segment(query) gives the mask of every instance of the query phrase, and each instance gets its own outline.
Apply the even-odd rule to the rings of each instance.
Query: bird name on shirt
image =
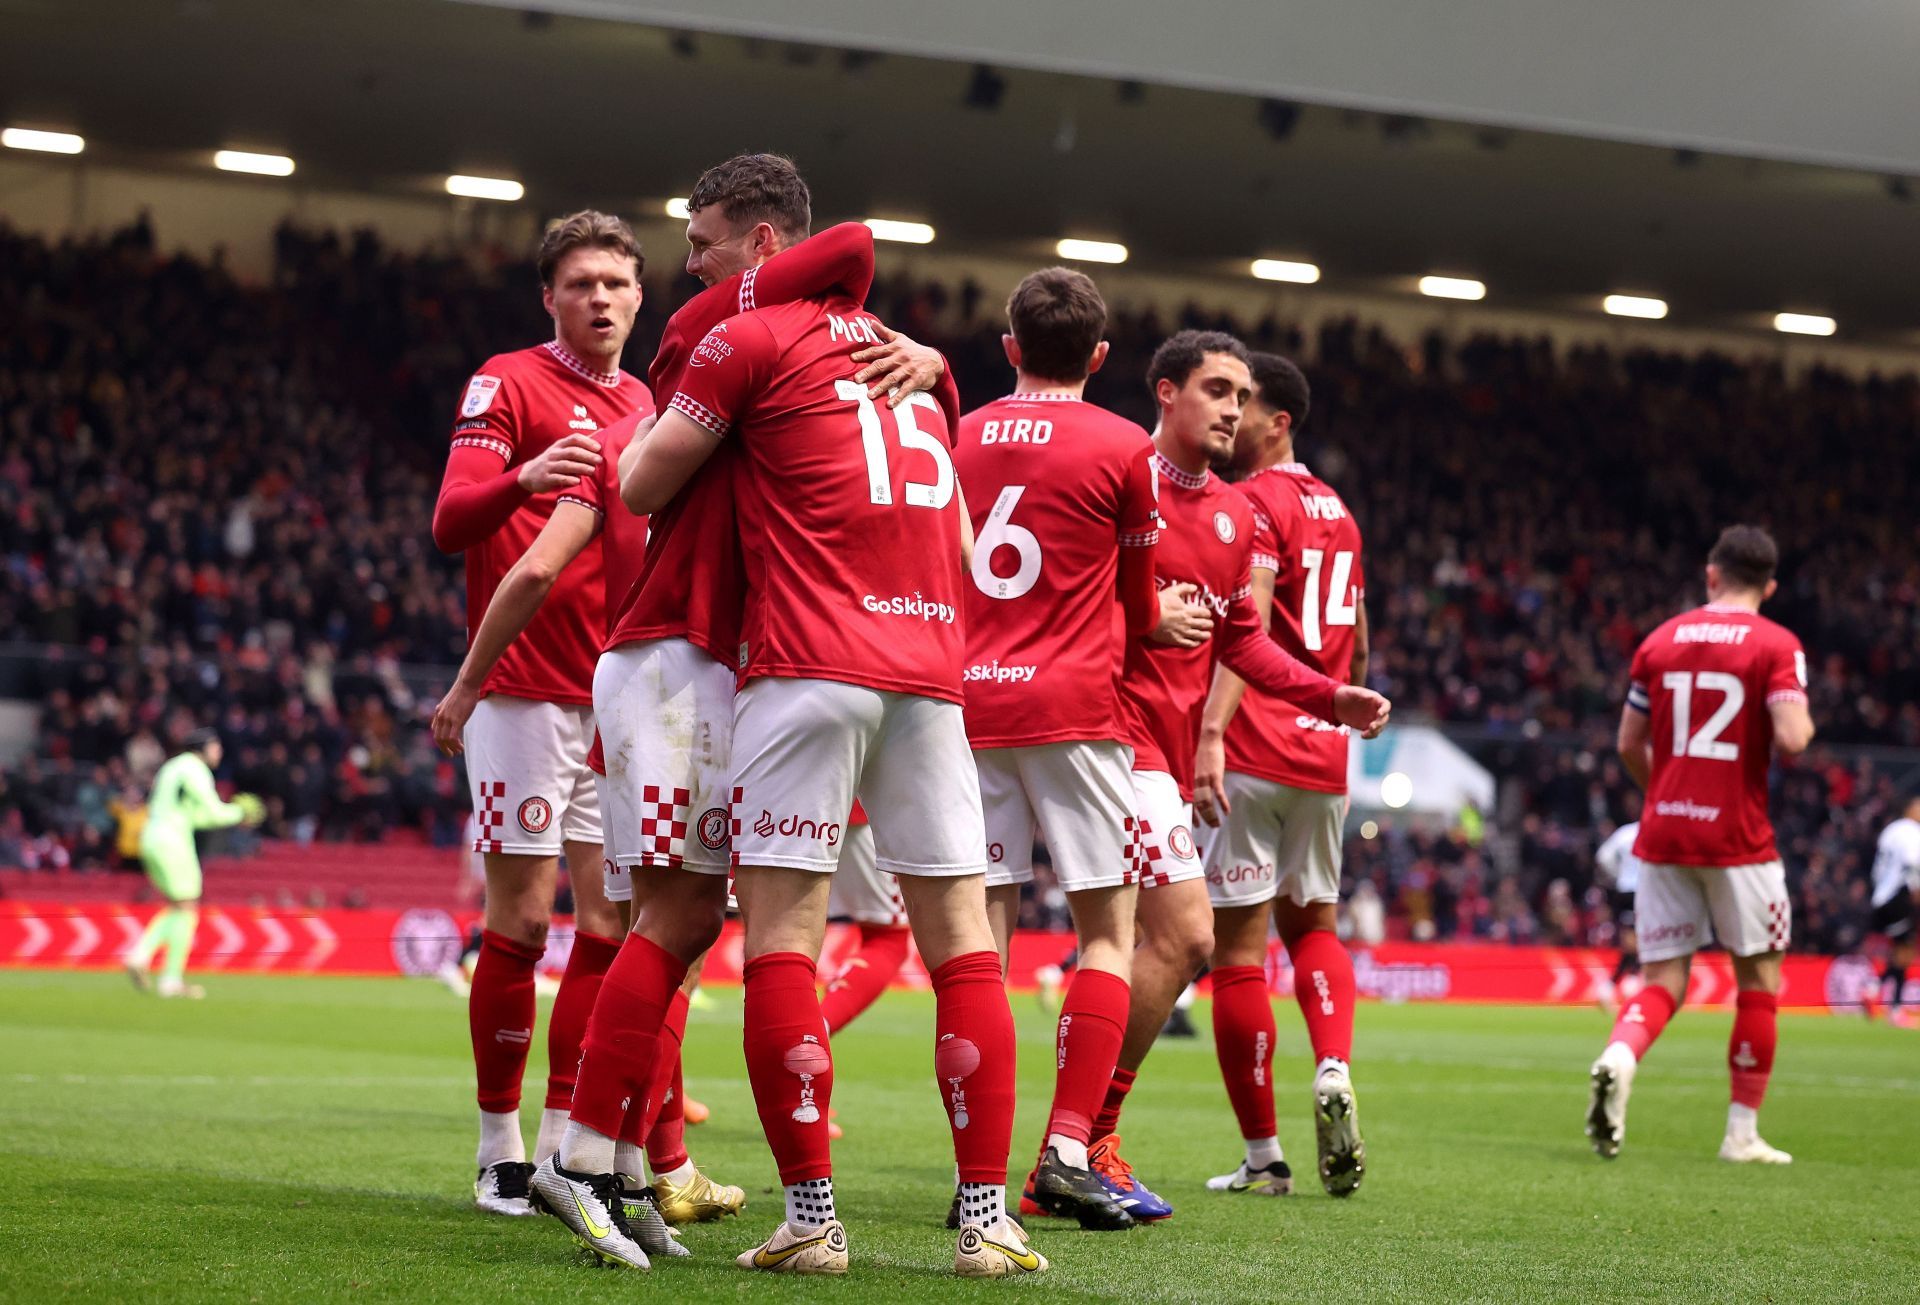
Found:
[[[1348,515],[1341,500],[1336,495],[1308,494],[1299,494],[1299,499],[1307,519],[1327,521],[1342,519]]]
[[[1673,632],[1672,641],[1677,644],[1742,644],[1751,632],[1753,627],[1738,624],[1720,623],[1691,623],[1677,626]]]
[[[983,423],[980,441],[982,445],[1003,444],[1043,445],[1050,442],[1053,432],[1053,422],[1045,419],[1020,418],[1003,420],[988,420]]]

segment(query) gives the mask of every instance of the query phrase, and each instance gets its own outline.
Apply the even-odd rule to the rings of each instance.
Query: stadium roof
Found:
[[[291,184],[338,184],[378,191],[438,187],[449,171],[520,179],[543,210],[592,201],[622,207],[684,193],[705,164],[739,149],[777,149],[797,157],[827,213],[923,219],[938,229],[941,248],[1050,258],[1054,239],[1071,235],[1125,241],[1138,265],[1244,275],[1252,257],[1303,258],[1321,265],[1328,288],[1404,290],[1419,273],[1450,272],[1486,280],[1491,305],[1588,308],[1604,292],[1639,292],[1670,300],[1676,325],[1755,326],[1781,308],[1832,314],[1852,338],[1920,343],[1920,215],[1903,178],[1098,78],[1005,69],[985,75],[966,64],[425,0],[347,0],[323,6],[248,0],[97,0],[83,25],[49,0],[0,0],[0,122],[82,131],[92,156],[201,167],[215,147],[271,150],[299,161]]]

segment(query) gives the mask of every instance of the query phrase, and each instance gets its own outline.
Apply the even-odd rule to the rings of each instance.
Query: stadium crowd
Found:
[[[400,254],[371,236],[279,230],[270,285],[242,285],[214,260],[161,255],[145,222],[100,239],[51,243],[0,228],[0,315],[15,325],[0,340],[0,598],[0,695],[44,702],[37,754],[0,775],[0,865],[107,865],[117,860],[150,772],[194,723],[216,724],[230,746],[220,777],[269,800],[269,835],[367,840],[407,827],[456,844],[467,805],[464,777],[433,751],[423,720],[466,645],[459,562],[437,554],[427,532],[454,402],[475,359],[543,337],[536,280],[520,251]],[[1247,323],[1191,307],[1178,317],[1120,307],[1089,399],[1147,423],[1146,357],[1180,326],[1219,328],[1302,361],[1315,387],[1304,455],[1347,499],[1368,535],[1373,687],[1393,697],[1398,715],[1470,726],[1487,744],[1519,855],[1496,857],[1469,825],[1446,834],[1398,826],[1349,844],[1349,874],[1386,917],[1418,936],[1606,943],[1614,926],[1591,876],[1591,849],[1638,801],[1610,753],[1628,659],[1641,633],[1699,596],[1699,557],[1725,521],[1764,520],[1784,543],[1781,593],[1768,610],[1814,649],[1813,709],[1824,743],[1920,745],[1920,540],[1906,504],[1920,487],[1920,380],[1786,374],[1772,363],[1495,338],[1399,340],[1349,321],[1307,332],[1271,317]],[[1864,926],[1869,847],[1894,798],[1889,775],[1819,749],[1775,778],[1774,815],[1796,882],[1796,944],[1828,951],[1852,945]],[[968,407],[998,396],[1008,383],[997,300],[982,287],[882,277],[872,300],[889,322],[948,353]],[[688,289],[676,249],[657,254],[635,339],[647,348]]]

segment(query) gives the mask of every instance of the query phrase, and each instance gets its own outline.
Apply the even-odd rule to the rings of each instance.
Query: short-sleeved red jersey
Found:
[[[1349,677],[1364,586],[1360,531],[1338,494],[1297,462],[1263,468],[1235,486],[1255,509],[1255,530],[1251,566],[1275,572],[1275,592],[1269,627],[1273,638],[1294,657],[1342,683]],[[1324,722],[1277,697],[1249,689],[1225,736],[1226,765],[1230,770],[1297,788],[1340,795],[1347,791],[1349,728]]]
[[[976,534],[971,580],[965,587],[966,648],[965,697],[968,736],[976,749],[1127,737],[1113,672],[1123,645],[1113,618],[1119,549],[1153,546],[1158,536],[1151,442],[1141,427],[1067,394],[1015,394],[989,404],[962,419],[954,459]]]
[[[1798,639],[1778,623],[1740,607],[1712,603],[1666,621],[1643,642],[1633,658],[1628,704],[1650,715],[1651,775],[1634,854],[1647,863],[1730,867],[1766,862],[1779,857],[1768,815],[1767,781],[1773,736],[1770,703],[1807,700],[1806,656]]]
[[[606,646],[659,638],[683,638],[727,666],[737,665],[741,607],[745,581],[734,511],[734,449],[723,445],[670,502],[651,516],[646,555],[627,606],[616,621]],[[671,397],[696,345],[722,321],[760,306],[762,290],[783,301],[837,287],[862,302],[873,277],[872,233],[860,223],[844,223],[831,228],[768,261],[706,289],[683,306],[668,321],[648,376],[655,393]]]
[[[938,402],[916,393],[891,412],[868,399],[849,355],[879,342],[879,321],[850,299],[834,296],[763,309],[725,321],[704,339],[690,359],[670,408],[737,444],[736,509],[748,579],[740,663],[744,678],[771,676],[828,679],[883,690],[961,701],[960,532],[948,421]]]
[[[519,466],[569,434],[597,432],[638,411],[651,411],[652,400],[647,385],[623,371],[599,373],[554,341],[543,345],[493,357],[468,381],[453,429],[453,447],[479,447],[498,453],[507,467]],[[510,646],[484,684],[484,692],[557,703],[591,705],[594,663],[607,625],[600,551],[590,549],[564,570],[528,628]],[[477,630],[496,588],[545,527],[559,494],[532,495],[497,531],[466,551],[468,628],[470,639]]]
[[[1257,622],[1251,603],[1250,562],[1255,517],[1248,501],[1216,475],[1186,473],[1155,452],[1151,464],[1157,478],[1161,528],[1156,549],[1156,582],[1161,589],[1184,583],[1198,586],[1196,601],[1212,609],[1217,632],[1237,607]],[[1121,689],[1137,771],[1166,771],[1175,779],[1183,796],[1190,798],[1199,727],[1217,650],[1218,637],[1195,648],[1181,648],[1136,638],[1127,645]]]

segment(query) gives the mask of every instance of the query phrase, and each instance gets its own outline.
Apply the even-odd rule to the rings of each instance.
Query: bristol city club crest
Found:
[[[1231,515],[1224,511],[1217,511],[1214,515],[1213,524],[1216,535],[1222,543],[1232,544],[1236,537],[1236,529]]]
[[[698,833],[702,845],[712,851],[717,851],[727,844],[730,833],[730,818],[728,812],[721,808],[710,808],[701,815],[698,826]]]
[[[552,807],[546,799],[537,796],[526,799],[518,808],[518,820],[523,830],[531,834],[542,834],[549,828],[552,820]]]
[[[1176,825],[1170,832],[1168,838],[1169,847],[1175,856],[1184,860],[1194,859],[1196,855],[1195,845],[1189,828],[1185,825]]]

